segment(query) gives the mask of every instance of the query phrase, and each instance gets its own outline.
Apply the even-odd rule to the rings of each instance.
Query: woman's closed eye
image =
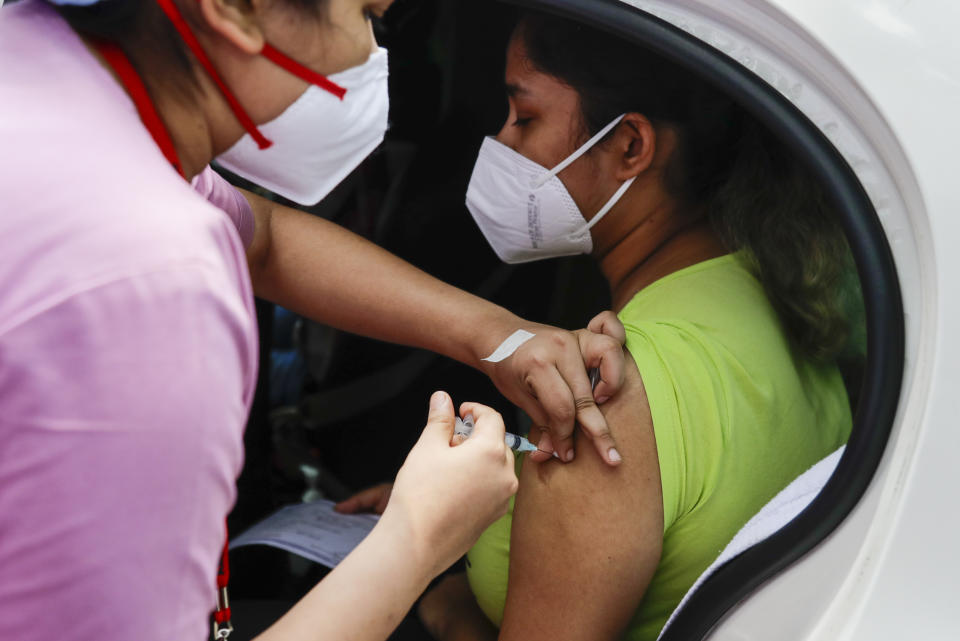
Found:
[[[531,117],[526,117],[522,118],[518,116],[512,124],[512,126],[519,127],[523,127],[530,123],[534,119]]]

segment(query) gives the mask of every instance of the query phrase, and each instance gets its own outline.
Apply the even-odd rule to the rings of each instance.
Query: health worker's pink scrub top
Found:
[[[0,403],[0,641],[115,641],[201,641],[209,636],[208,620],[215,601],[215,576],[242,458],[242,435],[255,385],[257,341],[253,300],[241,234],[252,235],[252,215],[239,194],[208,170],[190,185],[171,168],[140,121],[132,101],[54,11],[41,2],[30,0],[0,9]]]

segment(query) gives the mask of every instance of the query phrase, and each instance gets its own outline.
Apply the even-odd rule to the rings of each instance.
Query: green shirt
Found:
[[[732,254],[690,266],[655,282],[637,294],[619,314],[627,332],[627,345],[643,379],[650,407],[660,463],[664,513],[663,551],[657,570],[623,638],[633,641],[653,641],[687,590],[738,531],[759,509],[800,474],[847,441],[852,422],[845,390],[837,367],[817,365],[798,356],[791,347],[785,331],[755,276]],[[501,623],[506,594],[512,503],[510,512],[486,531],[468,555],[468,579],[481,608],[496,625]]]

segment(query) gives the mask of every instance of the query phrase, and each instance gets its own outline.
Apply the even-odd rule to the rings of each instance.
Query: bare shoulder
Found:
[[[608,488],[618,495],[616,505],[622,505],[621,499],[635,499],[639,493],[635,491],[639,482],[655,484],[659,493],[659,466],[650,408],[641,376],[634,361],[628,353],[625,366],[625,381],[620,393],[601,407],[623,457],[623,465],[610,468],[585,441],[586,437],[581,431],[577,432],[576,458],[571,464],[563,464],[554,460],[539,465],[525,464],[521,479],[521,491],[530,494],[537,492],[564,492],[593,494],[597,489]]]
[[[575,461],[565,465],[558,462],[524,465],[513,521],[508,594],[501,639],[615,639],[621,634],[639,603],[656,569],[662,548],[663,516],[659,466],[650,410],[641,376],[632,358],[627,358],[626,380],[621,392],[602,407],[624,461],[616,468],[608,467],[589,444],[578,442]],[[539,613],[535,622],[523,615],[532,608]]]

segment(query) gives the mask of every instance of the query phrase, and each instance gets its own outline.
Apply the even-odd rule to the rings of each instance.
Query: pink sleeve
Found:
[[[191,181],[192,188],[212,204],[227,213],[239,233],[245,248],[249,248],[254,238],[255,222],[252,209],[244,196],[234,187],[218,174],[209,165]]]

